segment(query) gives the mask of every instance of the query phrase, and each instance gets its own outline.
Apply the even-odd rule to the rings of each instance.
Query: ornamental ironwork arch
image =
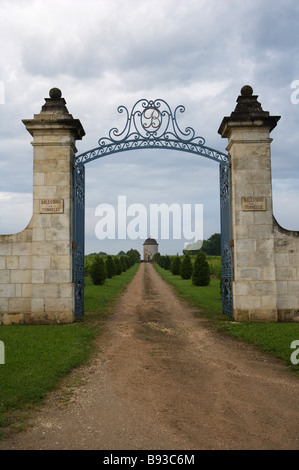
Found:
[[[205,145],[205,139],[197,135],[192,127],[186,127],[184,131],[180,129],[177,120],[177,114],[185,112],[185,107],[181,105],[177,106],[173,112],[168,104],[163,99],[150,100],[142,99],[137,101],[130,112],[125,106],[118,106],[118,112],[127,116],[124,128],[120,131],[116,128],[112,128],[109,132],[108,137],[103,137],[99,139],[97,147],[75,156],[74,161],[74,246],[73,279],[75,287],[75,316],[83,315],[84,309],[84,243],[85,169],[85,164],[99,158],[113,154],[127,151],[145,149],[162,149],[186,152],[205,157],[219,163],[220,189],[221,235],[222,287],[222,302],[223,312],[232,315],[232,256],[230,244],[231,238],[231,196],[230,163],[229,155]]]
[[[164,100],[158,99],[153,101],[144,99],[138,101],[137,100],[130,113],[125,106],[118,106],[118,112],[126,114],[126,121],[124,129],[120,131],[116,128],[110,129],[108,137],[102,137],[98,142],[99,146],[93,149],[87,151],[75,157],[75,165],[78,166],[107,155],[130,150],[151,149],[168,149],[187,152],[203,156],[223,164],[228,164],[229,160],[228,155],[205,145],[205,139],[200,136],[196,136],[194,129],[188,126],[183,132],[179,126],[177,120],[177,114],[185,112],[185,107],[180,105],[172,112],[170,107]]]

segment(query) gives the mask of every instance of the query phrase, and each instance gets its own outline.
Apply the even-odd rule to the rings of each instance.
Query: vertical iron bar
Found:
[[[225,163],[221,163],[219,166],[220,174],[220,201],[221,223],[221,280],[222,306],[223,312],[232,316],[233,314],[233,294],[232,290],[233,276],[232,247],[231,248],[232,232],[231,196],[231,174],[229,164]]]
[[[84,314],[84,249],[85,227],[85,169],[84,165],[74,167],[74,176],[73,180],[74,188],[73,192],[74,196],[74,235],[73,258],[73,279],[75,291],[75,318]]]

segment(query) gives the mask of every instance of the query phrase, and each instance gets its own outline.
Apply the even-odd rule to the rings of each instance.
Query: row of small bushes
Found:
[[[184,279],[192,279],[192,284],[196,286],[205,286],[209,285],[210,281],[210,268],[205,254],[201,249],[196,256],[193,264],[189,254],[185,253],[183,257],[177,256],[160,255],[160,253],[155,254],[152,261],[156,262],[161,267],[172,272],[173,275],[180,275]]]
[[[88,273],[92,280],[93,284],[98,285],[104,285],[106,278],[111,278],[116,275],[120,275],[123,271],[124,272],[132,266],[139,261],[140,255],[135,253],[128,252],[126,255],[117,256],[111,255],[104,256],[100,255],[95,255],[92,260],[90,266],[89,264]]]

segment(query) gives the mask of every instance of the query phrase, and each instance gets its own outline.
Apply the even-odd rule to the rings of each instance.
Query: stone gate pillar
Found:
[[[275,127],[280,117],[271,115],[262,108],[250,86],[244,86],[238,99],[236,107],[229,117],[224,118],[218,131],[222,137],[228,139],[227,149],[231,158],[232,230],[233,238],[232,242],[234,275],[233,290],[233,316],[236,321],[277,321],[277,289],[275,268],[274,229],[274,221],[272,207],[272,185],[270,144],[272,140],[269,135]]]
[[[27,270],[31,272],[31,304],[26,321],[30,323],[61,323],[72,322],[74,318],[74,291],[72,275],[73,201],[73,159],[76,152],[75,141],[82,138],[85,133],[79,120],[73,118],[66,108],[66,102],[61,96],[61,91],[56,88],[50,90],[50,98],[46,98],[40,113],[35,115],[33,119],[22,120],[27,130],[33,137],[33,216],[26,230],[31,241],[31,256],[28,260]]]

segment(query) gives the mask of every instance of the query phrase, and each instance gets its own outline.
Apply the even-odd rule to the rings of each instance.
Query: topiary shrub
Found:
[[[207,262],[205,254],[200,250],[196,257],[194,264],[192,276],[192,283],[196,286],[205,286],[209,285],[210,281],[210,270],[208,262]]]
[[[166,255],[164,263],[164,269],[165,269],[169,270],[171,262],[171,260],[169,256],[167,255]]]
[[[114,261],[115,269],[115,273],[116,275],[120,275],[122,271],[121,263],[119,257],[117,256],[115,256]]]
[[[131,260],[129,256],[125,255],[124,257],[125,257],[127,269],[129,269],[132,265]]]
[[[163,268],[164,268],[165,260],[166,257],[163,255],[161,257],[160,255],[159,262],[159,266]]]
[[[180,274],[181,260],[179,256],[176,256],[173,261],[172,263],[172,267],[171,271],[173,275],[177,275]]]
[[[187,253],[186,253],[183,258],[180,269],[180,274],[183,279],[190,279],[192,275],[193,269],[192,262],[189,254]]]
[[[123,254],[120,258],[121,265],[122,269],[122,271],[126,271],[127,269],[126,256],[124,255]]]
[[[153,263],[157,263],[159,266],[159,260],[161,256],[159,252],[154,254],[152,259]]]
[[[97,285],[103,285],[105,281],[106,277],[105,263],[102,257],[98,255],[97,254],[94,260],[89,269],[90,275],[94,284]]]
[[[111,255],[108,255],[105,264],[107,276],[107,278],[112,278],[115,274],[115,268],[114,261]]]

